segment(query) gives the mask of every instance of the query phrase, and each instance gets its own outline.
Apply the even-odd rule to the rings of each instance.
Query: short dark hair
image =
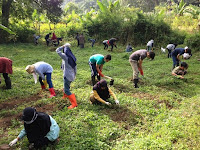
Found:
[[[105,55],[104,58],[108,60],[111,60],[111,55],[109,54],[107,55]]]
[[[149,52],[149,55],[152,60],[154,59],[155,55],[155,53],[153,52]]]
[[[191,49],[187,48],[189,49],[186,49],[186,53],[190,53],[188,54],[191,55]]]
[[[185,62],[181,62],[181,67],[188,68],[188,64]]]
[[[175,47],[176,48],[178,44],[174,43]]]

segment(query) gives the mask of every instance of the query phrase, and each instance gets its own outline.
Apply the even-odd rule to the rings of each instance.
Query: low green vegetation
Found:
[[[4,82],[3,77],[0,87],[0,106],[7,103],[11,104],[1,108],[0,114],[0,120],[10,119],[10,124],[0,129],[0,145],[7,144],[17,136],[23,127],[23,123],[20,120],[20,116],[24,108],[30,106],[35,107],[52,115],[60,126],[60,142],[56,145],[51,145],[46,149],[58,149],[69,150],[74,149],[78,150],[89,149],[117,149],[115,150],[129,149],[199,149],[200,145],[200,114],[200,100],[200,85],[200,74],[199,69],[200,61],[198,61],[200,53],[196,51],[190,59],[185,61],[189,64],[188,73],[183,80],[178,79],[171,76],[172,60],[168,58],[166,53],[161,53],[158,47],[155,51],[156,55],[155,60],[151,61],[146,58],[143,63],[144,75],[139,84],[140,88],[136,90],[133,86],[132,77],[132,70],[128,60],[130,53],[126,53],[124,46],[120,45],[112,53],[103,49],[103,45],[97,45],[93,48],[86,44],[86,48],[82,49],[76,47],[76,44],[73,40],[71,49],[77,58],[77,66],[78,70],[76,79],[71,86],[71,91],[76,94],[78,107],[72,110],[66,109],[70,104],[68,100],[61,100],[63,86],[62,71],[60,68],[61,60],[55,51],[56,47],[46,47],[44,42],[36,46],[32,44],[18,44],[0,45],[0,51],[1,57],[6,57],[13,60],[13,73],[11,76],[12,86],[12,90],[4,90]],[[120,102],[119,106],[114,105],[114,100],[110,99],[112,106],[94,106],[89,103],[89,96],[92,89],[90,81],[90,71],[88,61],[90,55],[97,53],[106,54],[111,53],[113,59],[104,65],[103,73],[114,78],[115,82],[111,88],[115,93]],[[39,83],[35,84],[32,76],[25,72],[25,67],[38,61],[44,61],[52,65],[54,69],[52,79],[57,96],[52,98],[48,98],[49,91],[41,91]],[[27,149],[28,143],[27,138],[23,138],[13,149]],[[15,106],[11,106],[12,102],[15,102]],[[133,50],[146,47],[137,47]]]

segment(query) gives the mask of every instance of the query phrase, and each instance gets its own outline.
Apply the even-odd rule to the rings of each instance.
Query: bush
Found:
[[[14,31],[17,35],[17,42],[28,43],[28,42],[32,42],[33,40],[33,36],[35,32],[34,30],[29,28],[30,27],[23,26],[19,26],[21,27],[15,27]]]
[[[187,35],[185,39],[184,43],[194,51],[199,51],[200,43],[200,35],[198,32],[197,34],[191,35]]]

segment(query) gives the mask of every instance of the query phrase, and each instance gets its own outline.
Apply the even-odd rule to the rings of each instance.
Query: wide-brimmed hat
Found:
[[[26,66],[25,70],[30,74],[34,72],[35,70],[35,66],[33,65],[30,65]]]

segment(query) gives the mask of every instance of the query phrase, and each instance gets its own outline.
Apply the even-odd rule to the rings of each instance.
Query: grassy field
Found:
[[[0,87],[0,145],[7,144],[17,136],[23,127],[23,123],[20,120],[23,108],[32,106],[37,108],[37,110],[51,114],[60,126],[60,142],[56,145],[50,145],[47,149],[79,150],[110,149],[116,150],[141,149],[200,149],[200,92],[200,61],[196,61],[200,56],[199,52],[193,54],[192,58],[185,61],[189,64],[188,73],[183,80],[178,79],[171,76],[172,60],[167,58],[167,54],[161,53],[159,48],[155,49],[156,55],[155,60],[151,61],[146,58],[143,63],[144,78],[141,78],[138,89],[133,88],[132,77],[132,70],[128,60],[130,53],[125,52],[124,47],[120,46],[112,52],[104,50],[102,45],[92,48],[88,45],[83,49],[77,48],[73,42],[71,49],[77,58],[77,74],[76,79],[71,86],[71,91],[76,94],[78,107],[72,110],[66,109],[70,104],[68,100],[61,100],[63,85],[62,72],[60,68],[61,64],[61,60],[55,51],[54,47],[47,47],[43,44],[36,46],[32,44],[18,44],[0,45],[0,57],[7,57],[13,60],[13,74],[10,75],[12,83],[12,90],[3,90],[5,84],[3,78]],[[104,65],[103,73],[114,78],[115,82],[111,88],[115,93],[120,102],[120,106],[116,106],[113,99],[109,100],[114,104],[111,106],[91,106],[88,100],[92,87],[90,83],[90,72],[88,60],[91,55],[97,53],[106,54],[110,53],[112,56],[112,60]],[[49,99],[49,91],[41,91],[39,83],[35,84],[32,76],[25,72],[25,67],[38,61],[44,61],[52,65],[54,69],[52,76],[52,80],[57,96]],[[28,143],[27,137],[16,144],[13,149],[27,149]]]

